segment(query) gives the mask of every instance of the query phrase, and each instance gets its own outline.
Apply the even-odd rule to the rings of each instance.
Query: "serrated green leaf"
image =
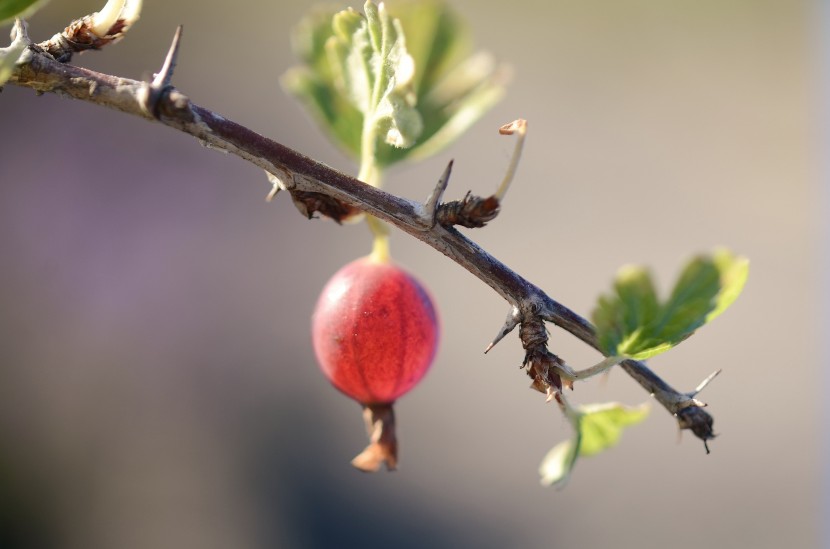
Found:
[[[327,41],[333,34],[333,20],[338,12],[332,9],[318,8],[305,17],[295,28],[291,36],[292,49],[304,64],[290,69],[283,75],[281,82],[284,88],[302,102],[319,125],[327,129],[334,141],[352,156],[359,157],[360,152],[363,117],[350,101],[334,83],[334,77],[326,48]],[[351,11],[358,22],[362,19],[358,13]]]
[[[463,62],[469,51],[468,34],[457,17],[442,0],[395,2],[390,9],[394,18],[371,2],[366,2],[366,18],[353,10],[311,13],[295,30],[292,43],[296,53],[304,65],[290,70],[282,79],[284,87],[299,98],[335,142],[354,157],[360,160],[367,112],[375,116],[378,140],[375,144],[374,161],[377,166],[383,167],[405,159],[423,158],[437,152],[456,139],[503,96],[502,73],[490,57],[484,56]],[[331,45],[332,38],[339,46]]]
[[[748,276],[748,261],[725,250],[720,250],[711,256],[700,256],[689,262],[682,272],[668,300],[660,304],[649,272],[642,267],[627,267],[620,271],[614,284],[613,292],[600,298],[592,316],[597,332],[597,339],[601,350],[609,356],[614,355],[643,360],[664,352],[691,336],[697,329],[722,313],[740,294]]]
[[[736,257],[729,251],[725,249],[720,249],[715,252],[713,260],[721,278],[721,290],[717,297],[715,306],[707,315],[705,322],[709,322],[724,312],[740,295],[747,281],[749,272],[749,259],[741,257]]]
[[[646,404],[635,407],[628,407],[615,403],[587,406],[580,409],[581,413],[580,420],[581,442],[579,449],[579,455],[583,457],[595,455],[616,445],[621,437],[623,428],[632,425],[642,422],[648,415],[650,407]]]
[[[403,33],[399,24],[392,19],[383,5],[378,6],[370,1],[364,5],[365,18],[351,10],[344,10],[334,15],[332,25],[332,35],[327,38],[325,48],[330,67],[332,83],[337,91],[346,97],[362,116],[360,150],[365,146],[376,147],[377,136],[395,147],[407,147],[412,145],[420,134],[422,127],[420,115],[414,107],[415,96],[412,90],[413,63],[407,51]]]
[[[580,407],[572,420],[575,430],[573,438],[558,444],[544,457],[539,469],[542,484],[559,488],[566,484],[575,465],[578,457],[587,457],[595,455],[616,445],[620,439],[624,428],[641,422],[648,416],[649,408],[647,403],[636,407],[629,407],[616,403],[607,403]]]
[[[8,23],[17,17],[28,17],[47,2],[45,0],[0,0],[0,25]]]

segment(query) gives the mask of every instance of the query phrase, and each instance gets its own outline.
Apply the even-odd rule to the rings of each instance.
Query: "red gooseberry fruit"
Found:
[[[351,464],[364,471],[377,471],[384,462],[389,470],[394,470],[397,462],[397,446],[394,433],[394,416],[392,405],[395,400],[413,388],[430,368],[437,347],[439,328],[435,307],[424,287],[402,268],[387,260],[379,260],[369,256],[354,261],[341,268],[326,284],[317,303],[312,320],[312,335],[314,351],[323,372],[335,387],[364,406],[364,415],[371,440],[370,444]]]

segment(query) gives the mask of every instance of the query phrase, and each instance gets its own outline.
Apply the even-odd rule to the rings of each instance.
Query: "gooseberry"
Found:
[[[432,300],[422,285],[406,271],[390,261],[369,256],[354,261],[341,268],[326,284],[317,303],[312,320],[312,337],[315,354],[323,372],[336,388],[364,406],[364,415],[372,442],[352,463],[361,470],[376,471],[385,462],[390,471],[396,467],[397,455],[392,404],[421,380],[431,365],[437,347],[439,326]]]

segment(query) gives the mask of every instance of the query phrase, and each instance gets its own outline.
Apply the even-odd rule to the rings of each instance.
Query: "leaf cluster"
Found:
[[[446,3],[439,0],[396,2],[391,16],[383,5],[366,2],[363,15],[349,9],[337,12],[329,9],[318,10],[309,15],[295,28],[292,38],[293,47],[302,64],[289,70],[282,78],[283,86],[304,104],[318,123],[339,147],[358,160],[367,147],[374,147],[374,163],[382,168],[405,159],[421,159],[438,152],[456,139],[504,95],[503,72],[489,55],[480,53],[471,57],[469,34],[459,18]],[[364,143],[366,133],[379,135],[378,143]],[[367,125],[376,127],[377,131],[367,131]]]

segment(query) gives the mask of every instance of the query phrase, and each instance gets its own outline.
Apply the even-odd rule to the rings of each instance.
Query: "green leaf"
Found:
[[[581,441],[578,454],[583,457],[595,455],[616,445],[621,437],[623,428],[641,422],[648,416],[649,408],[648,404],[643,404],[637,407],[627,407],[617,403],[610,403],[606,404],[581,407],[580,425]]]
[[[700,256],[690,261],[682,272],[668,300],[664,303],[659,302],[650,273],[642,267],[627,267],[621,270],[615,281],[612,293],[600,297],[592,318],[597,330],[597,338],[601,351],[610,356],[622,356],[639,360],[643,360],[664,352],[691,336],[697,329],[721,314],[740,295],[748,275],[748,260],[734,255],[727,250],[719,250],[711,256]]]
[[[577,458],[579,448],[576,438],[561,442],[552,448],[543,459],[539,469],[542,484],[548,486],[563,487],[569,479]]]
[[[44,4],[46,3],[46,0],[0,0],[0,25],[7,23],[18,17],[23,18],[28,17],[32,14]]]
[[[395,147],[409,147],[420,134],[423,126],[420,115],[414,107],[415,99],[413,88],[414,62],[407,52],[404,36],[399,23],[391,18],[382,3],[379,7],[370,1],[364,5],[365,17],[350,9],[337,12],[329,18],[323,16],[302,24],[295,42],[299,44],[298,55],[305,60],[308,66],[290,71],[284,81],[286,88],[300,96],[335,138],[347,140],[341,143],[349,152],[360,153],[364,147],[377,147],[376,137]],[[337,123],[343,114],[348,128]]]
[[[635,407],[627,407],[617,403],[608,403],[581,407],[572,419],[575,430],[574,438],[558,444],[544,457],[539,470],[542,484],[555,486],[561,488],[566,484],[575,465],[578,457],[586,457],[595,455],[616,445],[620,440],[623,428],[642,422],[649,414],[649,406],[645,404]]]
[[[456,14],[441,0],[397,2],[389,9],[394,18],[370,1],[365,6],[365,17],[352,10],[312,13],[296,27],[292,41],[295,52],[303,64],[288,71],[282,79],[284,87],[303,102],[316,120],[336,143],[353,157],[360,159],[363,146],[374,146],[374,161],[380,168],[405,159],[423,158],[437,152],[457,138],[500,99],[504,93],[502,73],[490,57],[483,54],[469,58],[469,36]],[[374,143],[362,141],[368,127],[380,138]]]
[[[363,117],[359,111],[334,83],[334,78],[326,50],[326,43],[333,34],[333,11],[318,9],[301,21],[292,34],[292,48],[304,64],[291,69],[282,77],[282,83],[285,89],[301,100],[318,123],[327,130],[334,141],[353,157],[358,158],[360,154]],[[345,23],[342,18],[339,23]]]

